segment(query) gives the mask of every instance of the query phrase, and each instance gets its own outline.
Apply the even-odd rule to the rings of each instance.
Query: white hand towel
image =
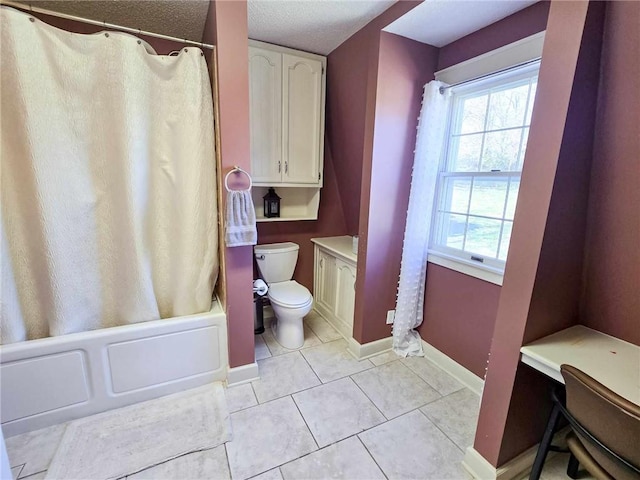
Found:
[[[226,234],[225,238],[227,247],[232,247],[250,245],[255,245],[257,241],[256,221],[254,208],[250,190],[238,191],[233,190],[228,192],[227,196],[226,229]]]

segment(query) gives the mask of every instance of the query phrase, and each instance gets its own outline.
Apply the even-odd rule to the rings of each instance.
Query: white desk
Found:
[[[521,348],[521,361],[548,376],[559,382],[564,383],[560,370],[560,364],[570,364],[586,373],[613,391],[632,402],[640,405],[640,347],[581,325],[576,325],[536,341]]]

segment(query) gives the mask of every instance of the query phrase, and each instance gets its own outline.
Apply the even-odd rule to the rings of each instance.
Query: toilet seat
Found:
[[[271,302],[283,307],[292,308],[296,308],[305,306],[312,300],[312,296],[308,289],[295,281],[290,281],[273,283],[269,285],[268,296]]]

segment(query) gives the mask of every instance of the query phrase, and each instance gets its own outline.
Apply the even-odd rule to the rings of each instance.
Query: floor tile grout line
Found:
[[[304,423],[307,429],[311,435],[313,440],[317,447],[315,451],[319,450],[320,448],[319,444],[307,422],[307,421],[299,407],[297,403],[293,397],[292,393],[290,396],[298,412],[303,420]]]
[[[230,479],[234,478],[232,477],[231,464],[230,464],[228,452],[227,447],[227,443],[229,443],[230,442],[226,442],[222,445],[224,446],[225,457],[228,469],[229,469],[229,475]]]
[[[361,434],[371,429],[368,429],[355,435],[360,443],[362,444],[365,449],[367,453],[372,459],[383,475],[387,480],[389,478],[386,473],[378,462],[374,456],[370,451],[364,442],[360,437],[360,433]],[[371,427],[374,428],[376,427]]]
[[[349,376],[350,379],[363,394],[371,403],[378,412],[387,420],[384,421],[390,421],[387,417],[380,409],[376,404],[367,394],[352,376]],[[382,422],[380,425],[386,422]]]
[[[463,454],[465,453],[465,449],[461,447],[435,422],[430,418],[429,418],[427,414],[420,409],[425,407],[424,406],[419,408],[415,410],[417,410],[431,423],[449,440],[451,441],[454,446],[460,450]]]
[[[24,469],[26,465],[26,461],[25,463],[17,465],[12,467],[10,465],[10,470],[11,470],[17,467],[21,467],[20,468],[16,476],[16,479],[20,479],[21,474]],[[37,471],[36,473],[38,473]]]
[[[439,393],[440,393],[438,389],[427,380],[423,377],[413,368],[408,364],[401,360],[404,359],[399,359],[402,364],[409,369],[422,380]],[[437,365],[433,364],[432,365],[453,380],[461,386],[461,388],[454,391],[458,391],[466,387],[459,381],[454,377],[438,367]],[[430,361],[425,357],[421,357],[428,361]],[[445,396],[442,393],[441,396]],[[450,392],[453,393],[455,392]]]

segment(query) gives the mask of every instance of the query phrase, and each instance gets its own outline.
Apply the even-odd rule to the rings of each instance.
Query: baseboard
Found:
[[[529,473],[533,465],[539,444],[536,444],[500,467],[496,468],[471,446],[467,448],[462,464],[465,469],[476,479],[483,480],[517,480],[524,479]],[[569,426],[555,433],[554,438],[552,443],[556,445],[563,445],[565,436],[569,429]],[[554,457],[557,453],[550,451],[547,456],[547,462]]]
[[[237,367],[229,368],[227,375],[227,386],[233,386],[250,382],[251,381],[259,379],[259,371],[257,363],[253,363],[244,365]]]
[[[481,396],[484,385],[484,380],[480,378],[463,366],[452,359],[442,352],[423,340],[423,350],[426,358],[435,364],[440,368],[455,378],[478,395]]]
[[[379,354],[392,349],[392,337],[388,337],[382,339],[364,344],[361,344],[351,337],[348,341],[347,351],[358,360],[362,360]]]

